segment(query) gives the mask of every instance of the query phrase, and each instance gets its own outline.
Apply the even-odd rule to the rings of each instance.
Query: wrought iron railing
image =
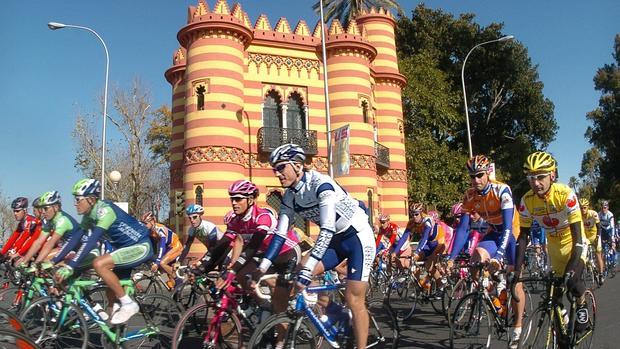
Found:
[[[383,167],[383,168],[387,169],[390,167],[389,148],[377,142],[375,142],[375,150],[376,162],[377,166]]]
[[[269,153],[282,144],[291,143],[300,145],[305,151],[307,155],[315,155],[318,153],[317,140],[317,132],[313,130],[283,128],[275,127],[263,127],[258,130],[257,140],[259,152],[265,153]]]

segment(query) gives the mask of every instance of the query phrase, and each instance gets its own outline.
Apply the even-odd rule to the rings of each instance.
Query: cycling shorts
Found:
[[[376,253],[374,235],[369,225],[361,231],[357,231],[352,225],[344,232],[333,236],[329,246],[323,257],[322,262],[326,271],[334,268],[347,258],[347,279],[358,281],[368,281]]]
[[[486,250],[491,258],[494,258],[497,252],[500,242],[501,238],[501,234],[497,232],[493,232],[486,234],[478,244],[477,247]],[[509,266],[514,266],[515,262],[516,244],[516,240],[513,234],[509,234],[508,243],[504,254],[504,258]]]
[[[129,277],[133,268],[153,259],[153,253],[151,241],[148,238],[134,245],[117,249],[110,253],[115,264],[114,269],[115,272],[119,277],[124,279]]]
[[[547,244],[547,252],[549,256],[551,268],[558,275],[564,275],[566,267],[571,256],[573,244],[571,239],[563,239],[559,238],[552,244]],[[580,258],[585,265],[588,249],[585,245],[581,252]]]
[[[439,244],[438,241],[430,241],[417,253],[424,257],[420,260],[424,260],[433,254],[437,248]]]

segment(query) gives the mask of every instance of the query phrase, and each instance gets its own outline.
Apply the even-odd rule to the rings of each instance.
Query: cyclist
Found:
[[[580,198],[579,202],[586,236],[595,253],[597,269],[599,270],[599,282],[602,286],[604,282],[604,275],[603,277],[604,267],[602,253],[602,248],[600,220],[597,212],[589,209],[590,205],[589,200],[585,198]]]
[[[141,219],[142,223],[149,229],[151,238],[157,241],[157,253],[150,271],[155,272],[160,269],[169,276],[166,282],[169,289],[173,289],[176,285],[183,281],[175,277],[172,265],[180,255],[183,249],[183,247],[176,233],[166,226],[157,222],[155,215],[150,211],[143,213]]]
[[[600,220],[601,234],[602,242],[609,242],[612,250],[615,256],[616,244],[616,237],[614,231],[615,226],[614,221],[614,217],[613,213],[609,209],[609,201],[602,201],[601,206],[601,210],[598,215]]]
[[[64,243],[75,231],[79,229],[79,225],[76,220],[61,209],[61,198],[58,191],[50,191],[43,194],[38,199],[44,222],[41,234],[21,260],[17,262],[20,264],[28,262],[38,253],[35,262],[41,262],[50,259],[53,255],[52,251]]]
[[[192,268],[199,268],[205,273],[207,273],[224,263],[227,256],[232,249],[232,255],[230,259],[222,269],[225,270],[231,269],[243,250],[243,241],[241,236],[228,232],[222,233],[215,224],[202,218],[205,209],[200,205],[196,204],[192,204],[187,207],[185,211],[190,221],[190,227],[183,243],[184,247],[178,260],[181,264],[185,259],[192,245],[194,239],[198,239],[207,249],[207,253],[198,261],[192,264]]]
[[[398,234],[399,229],[397,224],[390,221],[390,216],[385,214],[380,214],[379,219],[380,225],[377,237],[375,242],[375,246],[377,251],[384,250],[389,250],[394,244],[397,240]]]
[[[423,212],[423,203],[413,203],[410,207],[410,216],[412,217],[407,224],[403,235],[394,250],[396,250],[409,240],[409,236],[415,234],[419,234],[420,238],[416,249],[413,255],[414,261],[426,260],[428,269],[431,265],[444,250],[444,230],[438,226],[433,218]],[[438,279],[440,276],[435,275]]]
[[[471,261],[478,262],[489,262],[492,270],[497,270],[505,258],[507,262],[506,271],[510,272],[514,269],[515,255],[515,244],[516,240],[514,234],[519,230],[519,222],[514,210],[514,206],[512,194],[510,187],[503,183],[490,179],[489,175],[490,165],[489,159],[483,155],[476,155],[468,160],[466,165],[470,178],[472,186],[465,192],[462,209],[464,213],[461,219],[455,235],[454,247],[450,256],[449,267],[462,249],[468,236],[468,230],[473,212],[480,215],[488,225],[486,231],[479,231],[483,236],[474,251]],[[521,335],[522,319],[525,307],[523,299],[525,299],[522,286],[519,282],[515,289],[521,302],[513,302],[512,306],[516,311],[515,321],[510,336],[509,347],[514,348],[518,347]]]
[[[547,244],[545,232],[543,227],[541,227],[537,220],[533,220],[529,231],[530,235],[530,241],[532,246],[534,247],[537,258],[541,255],[541,251],[544,252],[543,256],[546,260],[547,250]]]
[[[366,348],[369,324],[369,319],[365,304],[365,297],[369,277],[376,251],[375,247],[373,230],[368,222],[368,216],[358,200],[353,198],[329,176],[304,168],[305,152],[301,147],[295,144],[284,144],[275,149],[271,154],[269,160],[275,174],[286,191],[283,197],[276,233],[259,267],[262,272],[266,272],[269,262],[275,258],[286,240],[287,233],[295,218],[296,213],[320,226],[320,232],[315,243],[309,254],[303,258],[302,267],[297,278],[297,288],[302,289],[309,285],[314,275],[333,268],[347,258],[347,280],[345,292],[345,301],[352,313],[353,326],[357,348]]]
[[[99,181],[92,179],[82,179],[75,184],[72,190],[74,197],[77,213],[84,216],[81,223],[81,229],[73,233],[68,241],[51,261],[55,264],[62,261],[69,252],[75,249],[84,235],[84,240],[73,258],[56,271],[55,278],[57,282],[61,282],[69,277],[74,273],[74,269],[82,266],[92,258],[92,251],[96,249],[101,240],[106,239],[114,249],[111,253],[107,253],[97,257],[92,261],[92,266],[108,287],[106,292],[110,305],[114,305],[116,299],[121,303],[118,309],[112,311],[111,324],[122,324],[139,311],[139,305],[126,294],[124,289],[120,286],[119,278],[125,279],[130,277],[133,268],[152,259],[153,253],[148,229],[133,217],[111,202],[100,199],[101,187]]]
[[[575,327],[576,331],[585,331],[588,323],[588,312],[586,308],[584,299],[585,285],[581,277],[585,264],[587,253],[587,240],[584,233],[581,213],[576,195],[568,186],[556,182],[557,165],[555,159],[548,153],[539,151],[533,153],[528,156],[523,166],[531,188],[522,198],[519,207],[521,229],[518,242],[516,275],[519,275],[524,258],[528,235],[528,229],[532,224],[532,220],[537,220],[545,230],[547,236],[549,257],[552,270],[558,275],[565,275],[568,292],[578,298],[577,321]]]
[[[27,213],[28,203],[28,199],[24,197],[18,197],[10,204],[17,222],[17,226],[0,251],[0,258],[12,260],[20,256],[23,256],[38,237],[41,230],[41,220]]]
[[[256,258],[263,259],[271,241],[274,237],[277,221],[274,214],[271,210],[259,207],[256,201],[259,195],[259,189],[255,184],[247,180],[241,179],[231,184],[228,190],[231,202],[232,211],[228,213],[225,219],[228,233],[237,234],[243,237],[243,252],[231,269],[227,278],[230,282],[236,274],[240,284],[247,288],[251,285],[246,284],[246,275],[253,275],[253,280],[257,281],[261,274],[258,270],[259,263],[254,260]],[[274,259],[271,269],[280,275],[276,282],[272,299],[272,311],[277,314],[285,311],[289,292],[289,283],[285,276],[293,272],[301,258],[301,251],[298,245],[299,240],[293,229],[290,229],[279,255]]]

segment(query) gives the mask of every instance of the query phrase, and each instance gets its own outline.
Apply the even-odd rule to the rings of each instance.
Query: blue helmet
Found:
[[[271,166],[273,166],[278,163],[284,161],[300,162],[304,162],[306,158],[304,150],[298,145],[290,143],[280,146],[271,152],[269,161]]]
[[[202,215],[204,213],[204,209],[201,205],[195,204],[191,204],[193,205],[189,205],[186,209],[186,213],[187,215],[198,214]]]

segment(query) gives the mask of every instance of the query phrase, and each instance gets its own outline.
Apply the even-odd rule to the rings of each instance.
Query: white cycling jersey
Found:
[[[612,212],[611,211],[607,211],[607,213],[603,213],[602,211],[598,213],[600,221],[601,228],[608,230],[614,228],[614,216]]]

